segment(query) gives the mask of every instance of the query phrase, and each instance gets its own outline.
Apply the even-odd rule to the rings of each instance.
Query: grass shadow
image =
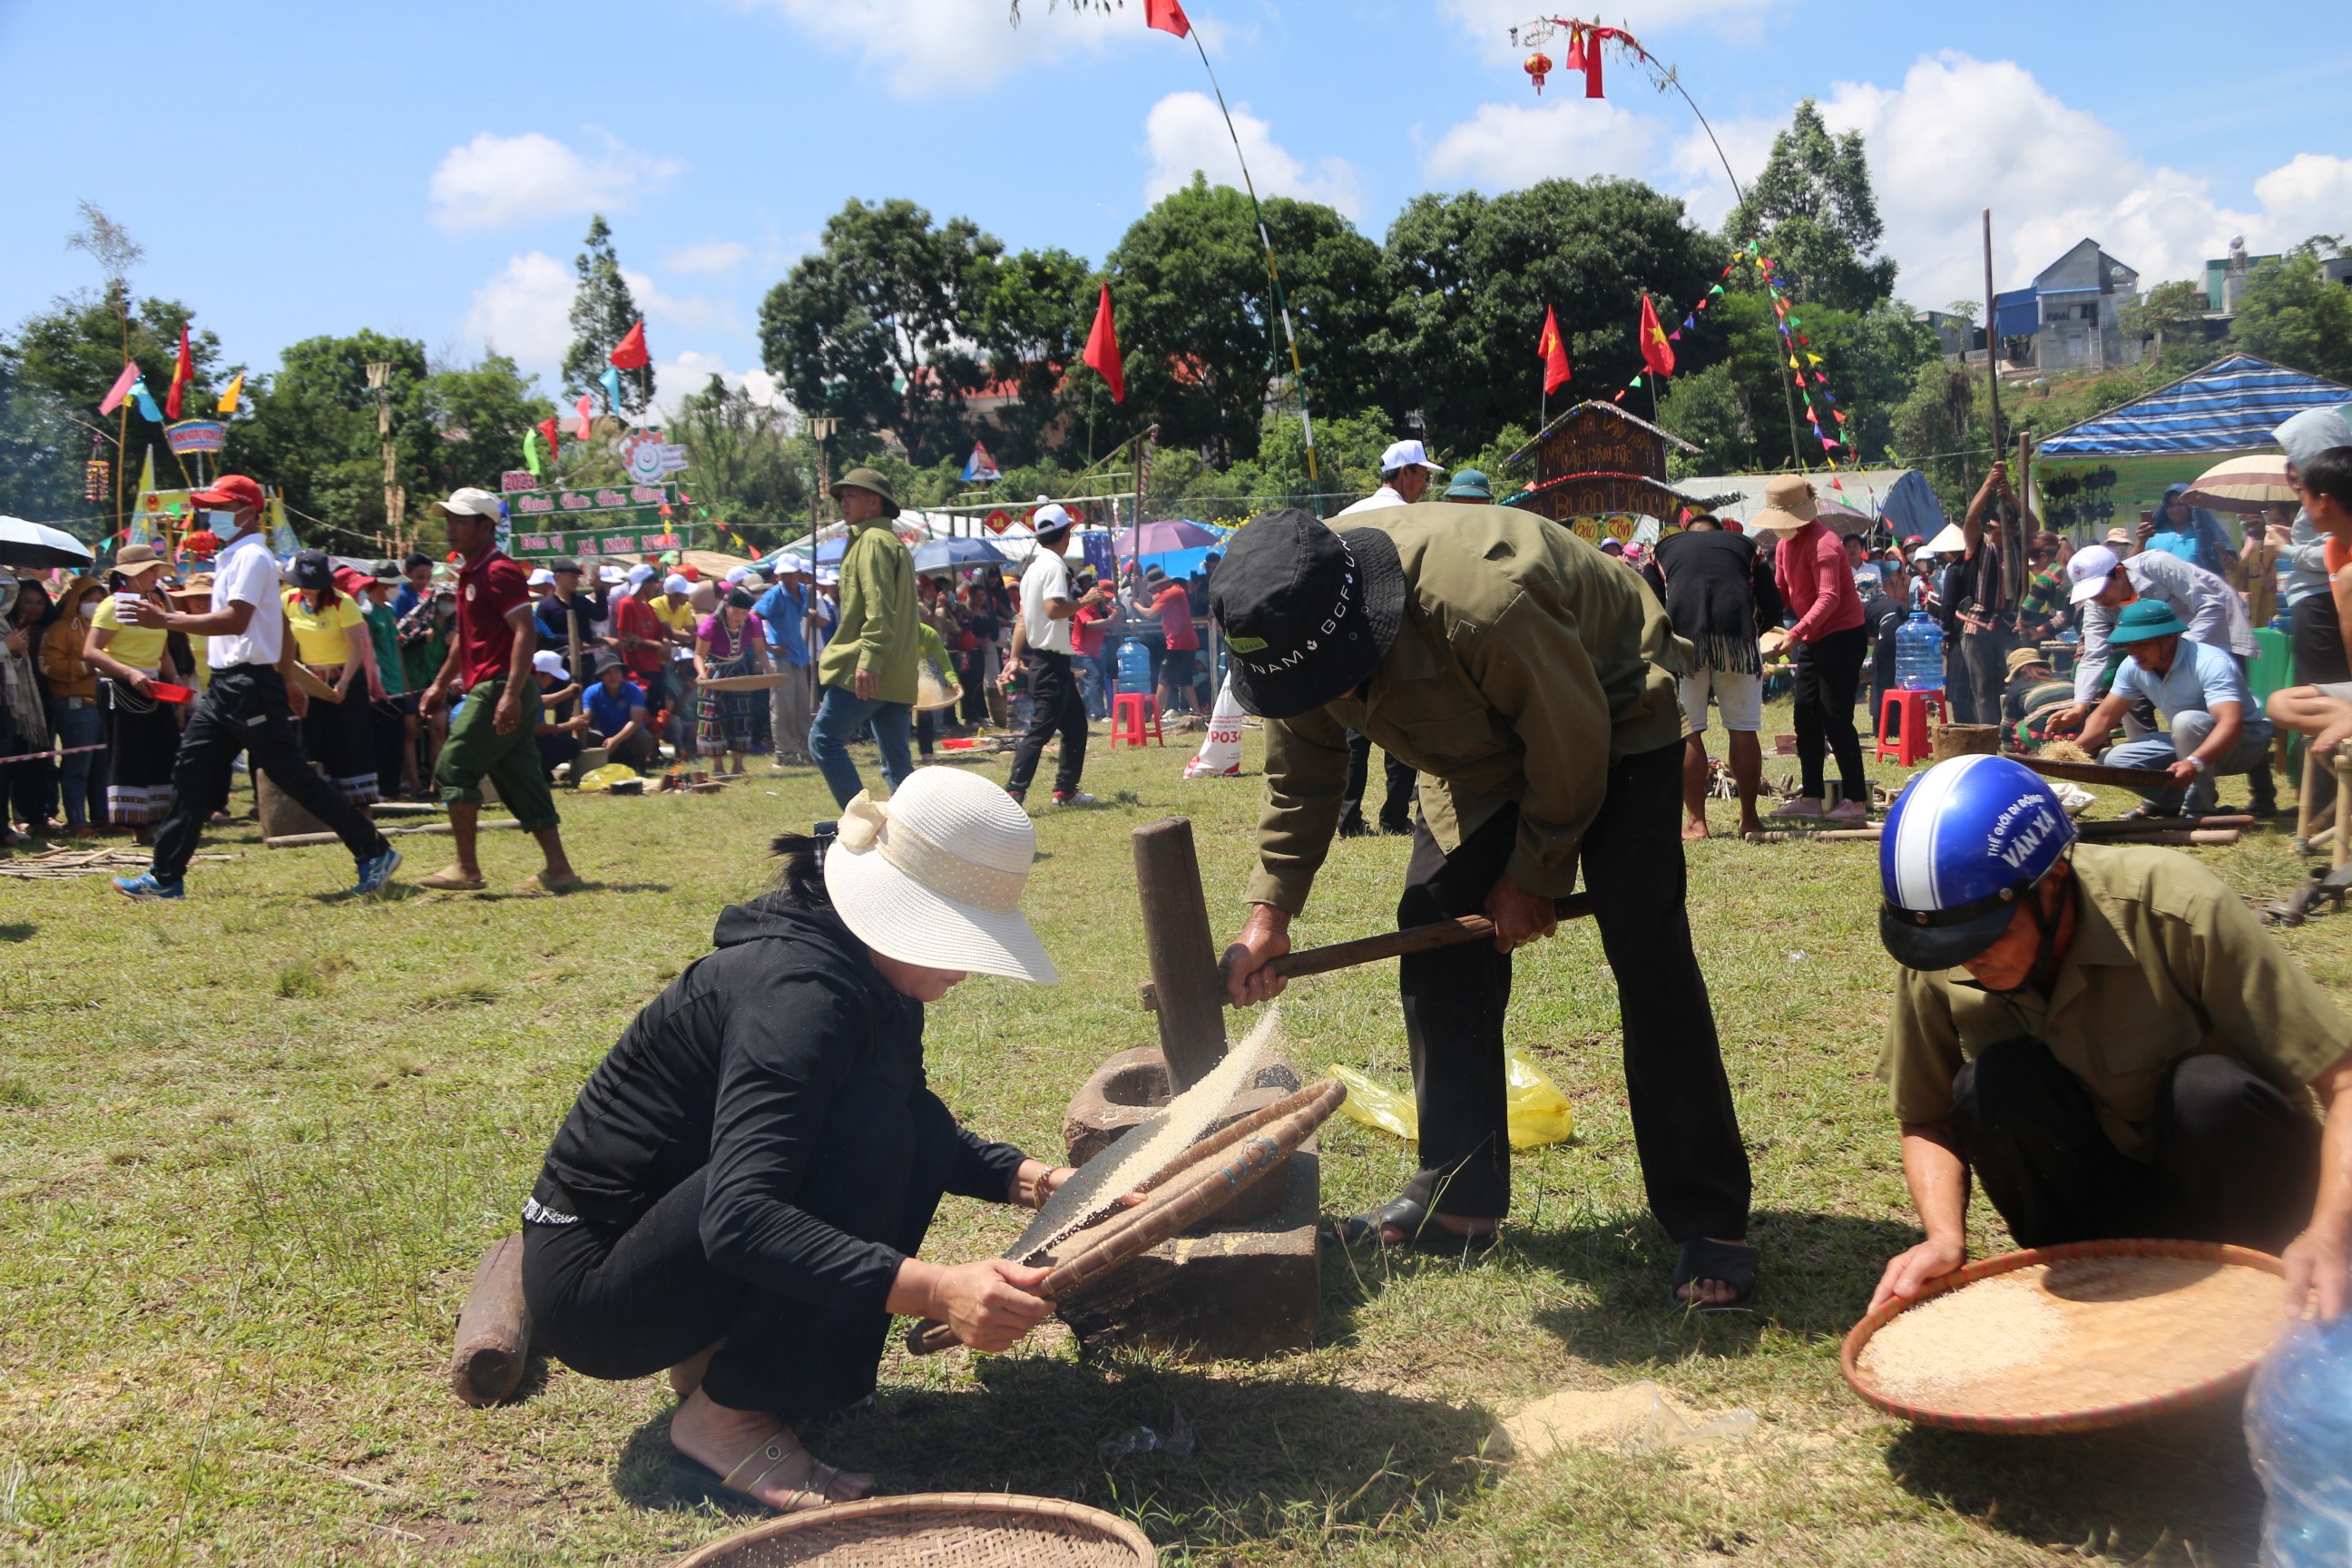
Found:
[[[1535,1323],[1559,1337],[1569,1352],[1597,1364],[1648,1363],[1659,1353],[1658,1331],[1668,1324],[1703,1328],[1710,1352],[1740,1353],[1756,1346],[1768,1327],[1803,1336],[1841,1336],[1862,1316],[1887,1259],[1918,1239],[1916,1229],[1900,1222],[1811,1212],[1759,1209],[1752,1216],[1748,1239],[1759,1254],[1759,1279],[1754,1304],[1748,1311],[1703,1314],[1669,1300],[1669,1284],[1679,1249],[1650,1217],[1631,1215],[1551,1231],[1507,1232],[1506,1246],[1581,1287],[1586,1301],[1538,1310]]]
[[[1909,1426],[1895,1435],[1885,1451],[1889,1474],[1904,1489],[2012,1536],[2052,1550],[2105,1553],[2121,1561],[2174,1561],[2158,1553],[2168,1538],[2193,1548],[2192,1563],[2251,1563],[2256,1552],[2263,1496],[2248,1459],[2240,1422],[2241,1400],[2231,1400],[2107,1431],[2030,1436],[1986,1436]]]
[[[19,943],[31,940],[38,929],[37,923],[30,921],[8,921],[0,923],[0,942]]]
[[[1222,1550],[1353,1528],[1394,1531],[1448,1513],[1491,1473],[1482,1451],[1494,1422],[1486,1411],[1318,1382],[1216,1374],[1139,1355],[1118,1354],[1079,1362],[1055,1355],[990,1358],[971,1364],[974,1382],[948,1390],[884,1385],[869,1404],[802,1425],[799,1435],[824,1462],[876,1475],[881,1494],[937,1491],[1014,1492],[1071,1499],[1138,1519],[1163,1549]],[[640,1508],[680,1507],[667,1489],[668,1411],[633,1432],[611,1471],[616,1495]],[[1181,1426],[1192,1431],[1194,1451],[1102,1457],[1097,1447],[1145,1426],[1166,1435]]]

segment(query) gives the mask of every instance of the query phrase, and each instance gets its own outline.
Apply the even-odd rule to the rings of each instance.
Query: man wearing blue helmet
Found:
[[[2289,1310],[2313,1299],[2325,1318],[2352,1306],[2352,1023],[2266,936],[2234,892],[2190,858],[2152,847],[2080,844],[2055,795],[2042,778],[2010,758],[1968,755],[1928,769],[1896,801],[1882,840],[1882,941],[1901,966],[1880,1070],[1901,1123],[1904,1173],[1927,1237],[1887,1264],[1871,1305],[1910,1296],[1966,1261],[1969,1184],[1972,1173],[2021,1247],[2130,1236],[2200,1239],[2286,1251]],[[2326,1108],[2325,1131],[2308,1113],[2306,1085]]]

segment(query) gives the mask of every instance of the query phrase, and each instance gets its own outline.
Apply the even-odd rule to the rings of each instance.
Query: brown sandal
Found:
[[[787,1446],[781,1433],[750,1453],[723,1477],[681,1452],[672,1454],[668,1485],[672,1496],[685,1501],[707,1501],[724,1509],[739,1509],[748,1504],[762,1510],[778,1513],[800,1512],[834,1505],[837,1500],[829,1496],[829,1488],[842,1471],[810,1456],[809,1485],[795,1489],[781,1508],[759,1497],[753,1489],[780,1465],[807,1450],[795,1439]]]

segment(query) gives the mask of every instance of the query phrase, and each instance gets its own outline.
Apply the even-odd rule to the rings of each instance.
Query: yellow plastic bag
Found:
[[[1573,1135],[1572,1110],[1566,1097],[1540,1068],[1515,1050],[1507,1056],[1507,1126],[1513,1148],[1527,1149],[1566,1141]],[[1340,1110],[1349,1119],[1409,1141],[1418,1140],[1417,1112],[1412,1098],[1373,1081],[1354,1068],[1334,1064],[1328,1071],[1349,1089]]]
[[[625,763],[610,763],[596,768],[581,778],[574,786],[577,791],[589,792],[608,790],[612,784],[639,777],[635,769]]]

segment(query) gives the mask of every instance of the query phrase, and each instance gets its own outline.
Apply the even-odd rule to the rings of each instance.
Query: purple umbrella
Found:
[[[1188,520],[1172,520],[1145,523],[1122,531],[1117,536],[1119,553],[1138,559],[1167,552],[1221,544],[1223,538],[1213,530]]]

